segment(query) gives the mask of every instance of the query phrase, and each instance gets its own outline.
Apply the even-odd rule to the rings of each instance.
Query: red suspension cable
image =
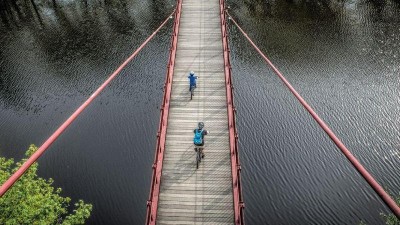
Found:
[[[244,35],[250,43],[262,57],[271,67],[273,70],[290,90],[299,101],[306,109],[337,146],[352,164],[363,177],[379,196],[390,209],[394,213],[399,220],[400,218],[400,208],[392,198],[385,191],[366,169],[362,165],[352,154],[327,125],[317,114],[311,107],[300,95],[280,72],[272,63],[262,52],[242,29],[227,11],[229,16],[232,21]]]
[[[167,22],[173,14],[174,12],[160,25],[160,27],[151,34],[136,51],[119,66],[110,76],[90,97],[69,117],[40,147],[12,176],[0,187],[0,197],[4,195],[8,190],[26,171],[48,148],[65,130],[80,114],[100,93],[119,73],[143,48],[155,35]]]

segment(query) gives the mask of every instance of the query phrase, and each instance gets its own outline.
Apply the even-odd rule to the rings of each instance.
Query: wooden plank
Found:
[[[170,213],[160,212],[160,216],[162,220],[177,221],[191,221],[204,222],[212,222],[215,224],[219,224],[222,222],[226,222],[224,223],[231,221],[231,224],[233,224],[233,212],[228,214],[194,214],[196,213],[186,214],[182,215],[182,213]],[[191,218],[191,220],[188,219]]]
[[[157,220],[157,225],[197,225],[201,224],[202,225],[215,225],[215,222],[208,222],[202,221],[200,222],[184,220],[182,221],[178,221],[172,220],[174,221],[168,221],[160,219],[161,220]],[[225,225],[232,224],[232,222],[218,222],[218,225]]]

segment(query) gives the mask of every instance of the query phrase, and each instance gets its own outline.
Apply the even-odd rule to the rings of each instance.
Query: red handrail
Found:
[[[30,158],[0,187],[0,197],[4,195],[9,189],[26,171],[48,148],[66,129],[81,113],[101,92],[119,73],[144,47],[155,35],[167,22],[173,14],[173,13],[161,24],[159,28],[150,35],[137,50],[118,67],[100,87],[79,107],[59,128],[48,138]]]
[[[161,112],[158,132],[157,135],[157,142],[154,162],[152,168],[152,177],[149,198],[147,202],[146,224],[155,225],[156,221],[158,205],[158,201],[160,188],[160,184],[162,172],[163,160],[164,153],[169,110],[172,85],[172,80],[174,71],[174,67],[176,52],[179,30],[180,19],[182,6],[182,0],[177,0],[177,4],[175,12],[175,17],[170,52],[167,72],[164,87],[164,92],[163,99],[161,107]]]
[[[241,185],[241,169],[238,152],[238,138],[236,124],[236,111],[234,105],[234,100],[232,78],[231,68],[229,54],[229,49],[227,37],[226,17],[225,12],[225,7],[224,0],[220,0],[220,10],[221,26],[222,38],[224,54],[224,67],[226,87],[227,98],[226,99],[227,103],[228,123],[229,135],[231,160],[232,182],[233,195],[234,209],[234,221],[236,225],[244,225],[244,205],[242,192]]]
[[[337,146],[362,176],[374,190],[384,202],[396,216],[400,220],[400,208],[392,198],[385,191],[366,169],[362,165],[352,154],[328,126],[317,114],[311,107],[300,95],[287,80],[280,72],[272,63],[254,43],[242,29],[232,17],[228,14],[232,21],[244,35],[250,43],[262,57],[271,67],[273,70],[289,89],[293,94],[311,115]]]

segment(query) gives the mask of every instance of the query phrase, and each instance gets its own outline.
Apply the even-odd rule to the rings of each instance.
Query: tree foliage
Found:
[[[381,215],[384,219],[386,223],[386,225],[400,225],[400,220],[398,219],[397,218],[394,214],[387,214],[381,213]],[[400,205],[400,192],[399,194],[395,199],[395,203],[396,201],[397,205]],[[394,196],[393,194],[390,195]]]
[[[400,220],[393,214],[388,214],[380,213],[381,216],[384,220],[386,225],[400,225]],[[395,203],[396,201],[397,205],[400,205],[400,192],[399,194],[395,199]],[[359,225],[365,225],[367,224],[363,221],[360,221]],[[394,196],[392,193],[391,196]]]
[[[34,163],[3,197],[0,198],[0,224],[8,225],[27,224],[61,224],[65,225],[80,224],[84,224],[86,219],[89,218],[92,208],[92,204],[87,204],[80,200],[74,204],[73,212],[69,213],[68,209],[71,202],[70,198],[61,196],[61,188],[56,188],[52,187],[53,181],[51,178],[47,180],[37,176],[38,164]],[[27,160],[25,159],[15,164],[13,159],[7,159],[0,157],[0,183],[2,184]],[[28,158],[37,150],[37,146],[31,145],[25,154]]]

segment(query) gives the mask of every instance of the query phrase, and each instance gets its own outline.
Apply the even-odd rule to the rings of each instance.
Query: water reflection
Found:
[[[272,60],[294,86],[321,116],[381,184],[395,193],[399,192],[399,176],[395,165],[400,164],[398,127],[400,110],[398,106],[400,37],[399,20],[400,10],[398,1],[348,1],[297,1],[229,1],[230,11],[257,44]],[[235,27],[230,26],[230,41],[235,87],[242,164],[251,166],[250,170],[243,170],[243,183],[246,205],[247,223],[256,224],[358,224],[361,218],[369,224],[384,224],[378,214],[388,210],[332,144],[287,91],[282,84],[254,51]]]
[[[75,79],[79,77],[79,73],[71,73],[67,68],[76,63],[85,63],[89,66],[101,63],[108,63],[116,54],[120,54],[122,50],[112,43],[118,39],[128,41],[134,37],[149,35],[159,24],[154,21],[159,21],[171,12],[173,8],[171,1],[141,1],[134,3],[127,1],[59,1],[45,2],[25,1],[18,4],[14,1],[2,0],[0,10],[2,21],[1,27],[2,31],[0,42],[3,47],[0,51],[1,61],[1,69],[5,70],[0,79],[2,100],[8,105],[17,105],[29,111],[29,96],[23,96],[27,89],[32,88],[25,85],[32,84],[31,78],[24,73],[20,74],[21,79],[13,79],[9,68],[24,68],[28,62],[30,68],[25,68],[34,74],[36,69],[41,70],[43,65],[47,70],[51,70],[51,77],[62,79]],[[25,65],[18,65],[19,61],[14,58],[14,54],[18,57],[28,57],[29,61],[22,63]],[[85,93],[86,88],[79,93]],[[36,71],[40,74],[44,71]]]
[[[400,6],[400,1],[396,0],[383,1],[377,0],[367,0],[363,1],[351,0],[337,0],[333,1],[317,0],[310,1],[306,0],[282,0],[278,1],[268,0],[259,0],[251,1],[247,0],[242,3],[246,8],[248,12],[252,17],[269,18],[277,18],[289,21],[294,20],[314,19],[335,21],[339,19],[342,13],[347,10],[354,10],[357,8],[367,8],[367,10],[362,9],[362,15],[374,19],[392,21],[400,21],[397,13]],[[232,0],[230,4],[232,11],[234,11],[240,8],[241,3]]]
[[[124,0],[118,1],[66,1],[62,0],[44,1],[18,1],[0,0],[0,156],[20,159],[30,143],[40,144],[118,67],[161,23],[173,10],[175,1],[128,1]],[[51,177],[55,179],[56,185],[62,187],[65,195],[93,203],[95,209],[87,224],[143,224],[151,176],[151,166],[154,154],[154,135],[158,127],[159,113],[158,107],[161,101],[163,83],[167,62],[171,25],[171,21],[161,31],[82,114],[53,145],[39,161],[40,165],[39,174],[44,177]]]

